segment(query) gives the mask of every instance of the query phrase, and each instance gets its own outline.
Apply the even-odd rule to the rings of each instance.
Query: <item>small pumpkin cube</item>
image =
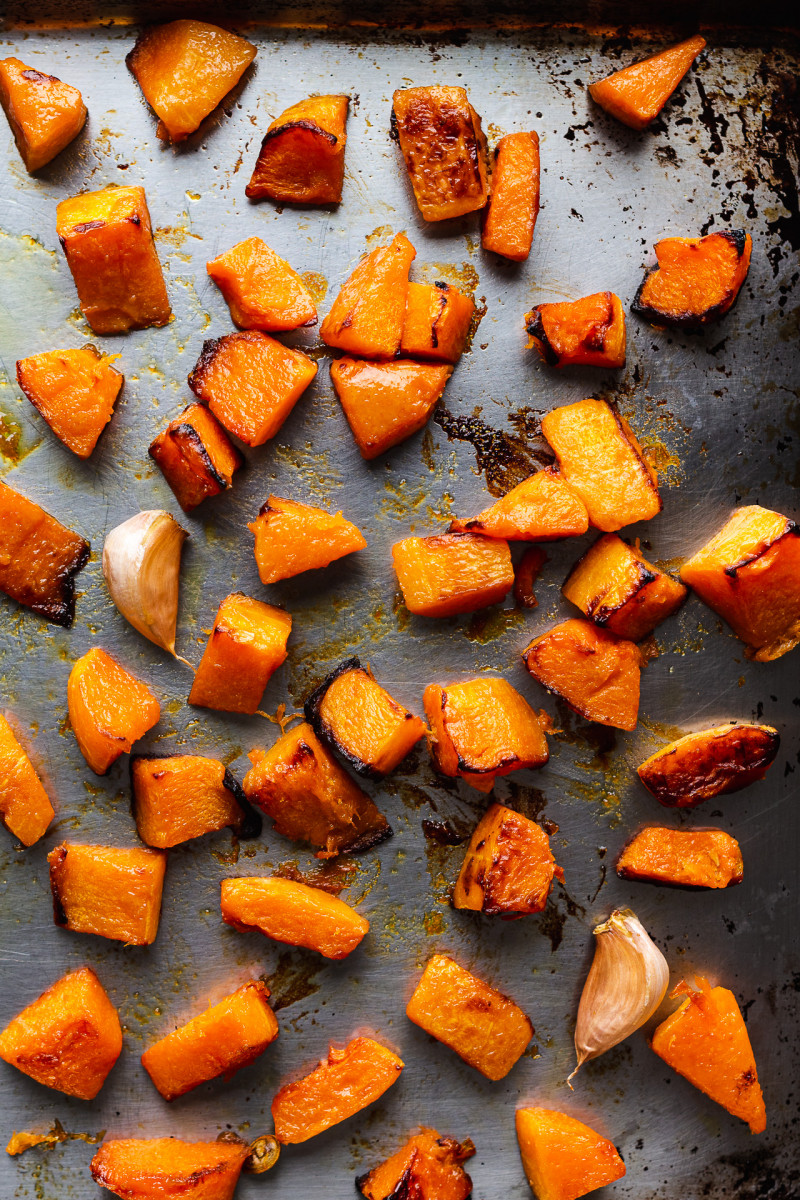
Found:
[[[335,389],[363,459],[371,460],[410,437],[426,424],[452,373],[452,367],[401,360],[379,363],[343,357],[331,363],[331,376]]]
[[[700,329],[721,319],[733,306],[748,273],[752,249],[752,238],[744,230],[718,231],[701,238],[665,238],[654,246],[658,266],[647,273],[634,298],[632,310],[656,327],[677,327],[691,331]]]
[[[20,743],[6,718],[0,713],[0,820],[7,830],[25,846],[31,846],[41,838],[47,830],[55,814],[49,798],[26,752]]]
[[[261,828],[253,829],[253,815],[240,785],[220,760],[194,755],[146,757],[134,756],[131,760],[131,782],[133,797],[133,813],[139,835],[146,845],[164,849],[230,826],[240,837],[256,836]]]
[[[328,959],[341,960],[355,950],[369,930],[369,922],[344,901],[322,889],[284,878],[228,878],[221,882],[221,908],[223,921],[242,932],[257,930],[276,941],[316,951]]]
[[[763,777],[775,759],[780,745],[780,736],[777,730],[768,726],[743,723],[735,725],[726,725],[686,735],[660,748],[636,769],[642,783],[663,805],[671,807],[694,807],[708,799],[740,790]]]
[[[223,427],[210,410],[200,403],[190,405],[157,436],[150,445],[149,454],[158,465],[184,512],[190,512],[205,499],[231,488],[234,474],[244,463],[243,457],[230,440]]]
[[[398,1200],[404,1189],[407,1195],[418,1200],[468,1200],[472,1190],[472,1181],[461,1165],[476,1153],[471,1139],[461,1143],[450,1137],[441,1135],[434,1129],[423,1127],[419,1133],[411,1137],[395,1154],[368,1173],[356,1179],[356,1187],[367,1200]]]
[[[636,834],[626,845],[617,860],[616,871],[621,878],[679,887],[716,889],[729,887],[741,882],[743,875],[743,860],[739,845],[735,838],[720,829],[676,829],[657,826],[647,826]]]
[[[60,440],[81,458],[86,459],[91,455],[103,430],[111,418],[116,400],[124,382],[124,376],[110,365],[115,356],[104,356],[91,344],[76,350],[60,350],[48,352],[17,361],[16,374],[20,387]]]
[[[345,555],[366,548],[367,543],[360,531],[339,512],[332,514],[324,510],[270,494],[254,522],[248,523],[248,528],[254,533],[255,543],[254,551],[261,583],[268,584],[292,577],[307,570],[324,568]]]
[[[409,282],[400,347],[400,353],[411,357],[456,364],[465,348],[475,312],[474,299],[445,282],[439,281],[432,285]]]
[[[175,1200],[191,1194],[194,1200],[232,1200],[242,1168],[250,1153],[248,1144],[228,1141],[188,1142],[170,1137],[154,1139],[114,1139],[104,1142],[91,1161],[90,1168],[94,1181],[124,1200]]]
[[[336,94],[309,97],[288,108],[271,123],[263,140],[252,176],[245,190],[246,197],[253,199],[269,198],[277,201],[319,206],[340,203],[342,196],[349,96]]]
[[[707,43],[702,36],[696,35],[648,58],[632,64],[589,86],[589,92],[596,103],[625,125],[641,131],[656,118]]]
[[[589,527],[589,518],[585,505],[555,468],[548,467],[533,474],[475,517],[465,521],[457,519],[451,522],[450,531],[474,533],[492,538],[541,542],[582,535]]]
[[[453,893],[452,901],[454,908],[479,911],[509,919],[540,912],[545,908],[554,877],[563,882],[563,872],[554,861],[548,836],[538,824],[502,805],[492,804],[473,832]]]
[[[425,537],[409,537],[392,546],[393,563],[405,605],[411,613],[432,617],[445,617],[479,610],[502,600],[513,587],[514,573],[507,541],[461,532]]]
[[[500,139],[495,150],[491,184],[491,196],[486,210],[482,233],[482,245],[484,249],[498,254],[512,261],[521,262],[527,259],[530,253],[540,202],[540,167],[539,136],[533,131],[505,135]]]
[[[83,537],[63,525],[38,505],[4,483],[0,483],[0,590],[13,600],[60,626],[70,627],[74,621],[75,607],[74,592],[76,575],[88,561],[91,546]]]
[[[257,711],[265,688],[270,678],[288,657],[286,647],[292,626],[292,617],[283,610],[235,592],[222,601],[189,695],[189,704],[225,711],[252,713]]]
[[[91,769],[98,775],[103,775],[122,753],[128,753],[134,743],[159,721],[161,706],[148,687],[129,673],[101,648],[92,648],[74,664],[69,676],[67,694],[70,723],[81,751]]]
[[[167,854],[158,850],[61,843],[48,854],[55,924],[76,932],[93,934],[132,945],[149,945],[155,940],[158,929]]]
[[[524,1172],[537,1200],[575,1200],[624,1176],[626,1172],[625,1165],[613,1144],[588,1126],[567,1114],[538,1107],[529,1107],[516,1110],[516,1130]]]
[[[618,368],[626,364],[626,334],[625,317],[620,298],[608,290],[570,302],[547,303],[536,306],[525,318],[530,347],[535,347],[544,363],[555,368],[573,365]]]
[[[400,89],[393,94],[392,128],[402,151],[417,204],[425,221],[437,221],[457,217],[484,208],[488,199],[486,144],[479,117],[470,103],[465,88],[452,86],[429,86]]]
[[[388,246],[378,247],[363,258],[343,285],[320,327],[321,339],[328,345],[363,358],[393,358],[400,347],[405,316],[408,290],[408,273],[416,251],[404,233],[397,234]]]
[[[41,72],[26,65],[18,59],[10,57],[0,61],[0,103],[8,120],[19,152],[29,173],[35,172],[55,158],[83,129],[88,113],[79,90],[55,77]]]
[[[219,288],[229,308],[234,323],[241,329],[255,329],[267,332],[286,331],[314,324],[317,318],[315,305],[300,275],[259,237],[251,237],[235,245],[206,265],[207,272]]]

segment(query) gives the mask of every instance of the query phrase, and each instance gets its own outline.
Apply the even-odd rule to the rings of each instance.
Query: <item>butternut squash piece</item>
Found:
[[[194,1200],[232,1200],[243,1165],[251,1152],[246,1144],[227,1141],[187,1142],[174,1138],[153,1139],[115,1139],[104,1142],[91,1161],[90,1170],[95,1182],[124,1200],[182,1200],[189,1195]]]
[[[25,750],[19,742],[6,718],[0,714],[0,820],[7,830],[25,846],[31,846],[41,838],[47,830],[55,814],[49,798]]]
[[[252,767],[243,781],[245,795],[273,820],[277,832],[283,836],[318,847],[316,858],[327,859],[344,852],[357,852],[371,848],[391,836],[392,831],[385,817],[320,743],[309,724],[304,723],[286,732],[267,752],[253,751],[250,756]]]
[[[651,1041],[652,1048],[667,1064],[731,1114],[747,1122],[753,1135],[766,1129],[766,1113],[755,1061],[746,1026],[733,992],[719,986],[712,988],[704,977],[697,976],[697,991],[682,981],[670,995],[687,997],[678,1009],[657,1027]]]
[[[356,1037],[343,1048],[330,1046],[327,1061],[321,1060],[319,1066],[307,1076],[283,1086],[273,1099],[271,1108],[276,1138],[283,1144],[296,1144],[306,1141],[367,1107],[378,1099],[396,1082],[404,1066],[400,1058],[372,1038]]]
[[[491,538],[528,541],[547,541],[582,535],[589,528],[589,518],[585,505],[554,467],[548,467],[533,474],[475,517],[465,521],[457,519],[451,522],[450,531],[480,534]]]
[[[562,588],[563,595],[597,625],[632,641],[640,641],[662,621],[674,613],[683,603],[688,593],[684,586],[646,560],[636,548],[627,544],[615,534],[607,534],[598,540],[575,565]]]
[[[524,1172],[537,1200],[575,1200],[624,1176],[626,1172],[625,1166],[614,1145],[591,1128],[567,1114],[538,1107],[529,1107],[516,1110],[516,1130]]]
[[[253,173],[244,193],[251,199],[271,198],[278,201],[318,206],[340,203],[342,196],[349,96],[338,94],[309,97],[288,108],[271,123],[263,140]]]
[[[102,776],[122,753],[128,753],[134,743],[159,721],[161,706],[148,687],[129,673],[101,648],[92,648],[74,664],[69,676],[67,693],[70,722],[81,752],[92,770]]]
[[[57,208],[57,233],[76,286],[81,310],[93,330],[99,334],[112,334],[167,324],[172,315],[159,259],[154,245],[149,212],[143,187],[109,187],[101,191],[89,192],[61,201]]]
[[[526,329],[529,335],[529,347],[535,347],[542,361],[548,365],[559,368],[572,365],[618,368],[626,364],[626,334],[625,317],[620,298],[609,291],[594,294],[575,301],[541,304],[525,315]]]
[[[694,807],[710,798],[743,789],[764,776],[776,757],[780,744],[780,736],[777,730],[768,726],[744,723],[735,725],[727,725],[689,734],[661,748],[641,764],[637,770],[642,783],[663,805],[671,807]]]
[[[635,729],[637,724],[640,688],[641,655],[636,645],[581,619],[572,619],[558,625],[532,641],[521,656],[530,674],[551,693],[562,697],[569,707],[585,719],[628,731]]]
[[[249,42],[215,25],[192,19],[183,19],[147,28],[141,33],[126,59],[126,64],[136,79],[148,104],[159,118],[157,138],[175,143],[185,140],[221,102],[238,82],[256,55],[256,47]]]
[[[406,607],[411,613],[432,617],[444,617],[478,610],[499,602],[508,594],[514,584],[514,574],[507,542],[483,537],[476,534],[459,532],[427,537],[411,537],[396,543],[392,548],[394,567]]]
[[[541,571],[547,560],[547,555],[539,546],[534,546],[527,549],[515,569],[514,598],[518,607],[531,609],[538,606],[538,602],[534,593],[534,587]]]
[[[306,717],[322,741],[339,753],[358,774],[373,778],[380,778],[394,770],[426,732],[424,723],[392,698],[375,680],[369,668],[364,669],[356,656],[340,664],[306,700],[304,707]]]
[[[588,399],[551,410],[542,420],[542,432],[554,450],[563,476],[586,506],[591,524],[604,532],[612,532],[635,521],[651,519],[661,511],[662,502],[658,492],[656,472],[647,461],[641,447],[626,420],[607,401]]]
[[[93,934],[132,945],[149,945],[155,940],[158,928],[167,855],[159,850],[61,843],[48,854],[55,923],[76,932]]]
[[[488,809],[473,832],[453,893],[452,902],[455,908],[484,912],[488,915],[498,915],[508,920],[540,912],[545,908],[554,876],[563,882],[563,871],[555,864],[547,834],[538,824],[504,806],[495,803]]]
[[[484,208],[488,199],[486,144],[479,117],[469,102],[466,89],[445,85],[399,89],[393,94],[392,131],[399,142],[419,210],[426,221],[437,221],[457,217]]]
[[[0,590],[13,600],[60,626],[71,627],[75,613],[75,577],[89,559],[90,545],[83,537],[63,525],[38,505],[4,483],[0,483]]]
[[[267,584],[291,577],[308,570],[322,568],[346,555],[365,548],[367,543],[360,531],[339,512],[332,514],[324,510],[270,494],[254,522],[248,523],[248,528],[254,533],[255,543],[254,552],[261,582]]]
[[[474,299],[445,282],[439,281],[432,285],[409,282],[400,347],[400,353],[412,357],[456,364],[465,349],[475,311]]]
[[[495,149],[490,198],[482,231],[482,247],[515,262],[525,261],[529,256],[540,204],[540,165],[539,138],[537,133],[530,131],[506,135],[500,139]]]
[[[190,512],[205,499],[231,488],[234,474],[244,463],[243,457],[230,440],[220,422],[204,405],[195,403],[190,405],[157,436],[149,446],[149,455],[158,465],[184,512]]]
[[[645,59],[632,64],[589,86],[589,92],[596,103],[625,125],[636,130],[642,130],[656,118],[707,43],[703,37],[697,35]]]
[[[48,352],[17,361],[16,372],[18,382],[24,393],[65,446],[84,460],[90,456],[103,430],[111,418],[116,400],[125,378],[110,365],[114,357],[102,356],[93,345],[88,345],[76,350],[60,350]]]
[[[270,992],[263,982],[255,980],[247,983],[222,1000],[150,1046],[141,1056],[142,1065],[165,1100],[172,1101],[204,1083],[222,1076],[228,1080],[238,1071],[254,1062],[278,1036],[278,1022],[268,1002]]]
[[[696,330],[720,320],[733,306],[748,273],[752,249],[752,238],[742,230],[719,231],[700,238],[671,238],[660,241],[654,247],[658,265],[647,273],[634,298],[632,310],[656,327],[668,326]]]
[[[675,829],[656,826],[647,826],[634,836],[626,845],[617,860],[616,871],[621,878],[679,887],[716,889],[728,887],[740,883],[743,877],[743,860],[738,841],[720,829]]]
[[[147,845],[164,849],[227,827],[232,828],[240,838],[256,836],[260,831],[261,823],[246,801],[241,786],[220,760],[194,755],[135,757],[131,759],[132,808],[139,836]]]
[[[206,265],[207,273],[217,285],[229,307],[232,319],[240,329],[258,329],[266,332],[287,331],[316,323],[317,315],[314,303],[301,277],[259,237],[252,237],[238,243]]]
[[[748,646],[747,655],[757,661],[771,661],[790,651],[800,640],[800,525],[781,514],[756,505],[738,508],[722,529],[681,568],[681,577],[732,629]]]
[[[408,1018],[432,1036],[455,1051],[462,1059],[492,1081],[498,1081],[506,1076],[521,1056],[529,1043],[534,1031],[529,1019],[513,1001],[460,966],[451,958],[437,953],[429,961],[405,1011]]]
[[[434,1129],[423,1127],[419,1133],[411,1137],[395,1154],[368,1173],[356,1179],[356,1187],[367,1200],[399,1200],[404,1195],[417,1200],[468,1200],[472,1190],[472,1181],[461,1164],[475,1154],[475,1148],[470,1139],[460,1143],[451,1137],[441,1135]]]
[[[369,922],[341,899],[319,888],[286,879],[253,877],[226,879],[221,882],[221,907],[223,920],[238,930],[245,932],[258,930],[275,941],[316,951],[328,959],[340,960],[348,956],[361,942],[369,929]]]
[[[257,711],[264,690],[270,678],[288,657],[286,647],[292,626],[292,617],[283,610],[235,592],[222,601],[189,695],[189,704],[224,711],[253,713]]]
[[[19,152],[29,173],[34,173],[57,156],[83,129],[88,113],[79,90],[55,77],[27,66],[18,59],[10,57],[0,61],[0,102],[10,125]]]
[[[320,327],[321,339],[328,345],[363,358],[393,358],[400,348],[405,315],[408,289],[408,271],[417,253],[404,233],[397,234],[388,246],[378,247],[363,258],[342,287]]]
[[[439,399],[452,372],[452,367],[401,360],[385,363],[376,363],[344,357],[331,363],[331,376],[335,389],[363,459],[371,460],[410,437],[424,426]]]
[[[496,778],[518,769],[541,767],[548,761],[549,753],[544,731],[535,713],[520,694],[504,679],[481,678],[444,687],[431,683],[424,692],[424,706],[430,728],[429,741],[431,754],[437,771],[447,777],[460,777],[482,792],[491,792]]]
[[[204,342],[202,353],[188,379],[189,386],[199,399],[205,402],[229,432],[233,433],[249,446],[260,446],[276,435],[301,396],[316,376],[318,366],[301,351],[293,350],[258,330],[247,330]]]

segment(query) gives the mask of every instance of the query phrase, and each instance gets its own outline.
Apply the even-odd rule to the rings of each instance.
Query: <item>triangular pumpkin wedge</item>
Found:
[[[321,568],[346,555],[365,548],[367,543],[360,531],[340,513],[333,514],[322,509],[270,495],[254,522],[247,524],[255,539],[254,552],[261,582],[267,584],[291,577],[308,570]]]
[[[642,61],[633,64],[589,86],[589,91],[596,103],[627,126],[637,130],[644,129],[658,114],[669,99],[706,44],[705,38],[697,35]]]
[[[29,173],[33,173],[48,163],[66,147],[80,132],[86,122],[87,110],[79,90],[71,85],[30,67],[14,57],[0,60],[0,103],[6,114],[20,154]]]
[[[293,330],[316,322],[316,307],[300,275],[259,237],[251,237],[239,243],[206,264],[208,274],[218,286],[229,307],[233,321],[241,329],[254,329],[269,332]]]
[[[91,344],[78,349],[51,351],[20,360],[16,364],[17,379],[22,390],[48,423],[56,436],[79,457],[85,459],[90,456],[106,424],[110,421],[115,403],[125,378],[110,365],[114,357],[103,356]]]
[[[450,527],[451,532],[471,532],[505,540],[546,541],[581,535],[587,531],[589,519],[586,507],[555,468],[549,467],[534,474],[515,487],[493,505],[469,520],[454,520]]]
[[[405,440],[425,425],[453,370],[452,366],[419,363],[408,360],[397,360],[387,363],[376,363],[344,357],[331,364],[331,375],[334,387],[363,458],[370,460]]]
[[[243,1165],[249,1154],[249,1148],[245,1143],[232,1141],[188,1142],[169,1137],[151,1139],[114,1139],[104,1142],[91,1161],[90,1170],[96,1183],[124,1200],[144,1200],[149,1197],[171,1200],[191,1196],[201,1200],[232,1200]]]
[[[591,1128],[567,1114],[538,1107],[530,1107],[516,1110],[516,1130],[524,1171],[537,1200],[575,1200],[624,1176],[626,1168],[614,1145]]]
[[[408,289],[408,271],[417,253],[404,233],[396,235],[390,245],[377,248],[364,257],[342,287],[320,329],[322,339],[326,344],[365,358],[392,358],[397,352],[401,343]]]
[[[279,201],[312,205],[332,204],[341,202],[344,171],[344,158],[349,97],[345,95],[323,95],[308,98],[290,107],[271,123],[263,140],[254,171],[244,193],[251,199],[270,198]]]

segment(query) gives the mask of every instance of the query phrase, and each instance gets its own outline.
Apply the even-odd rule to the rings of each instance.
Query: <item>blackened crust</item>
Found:
[[[542,359],[548,366],[558,366],[559,358],[548,339],[544,327],[541,314],[541,306],[537,306],[528,315],[528,320],[526,324],[526,331],[535,343]]]
[[[311,133],[328,141],[332,146],[336,146],[339,140],[334,134],[308,119],[299,119],[280,126],[267,132],[262,140],[261,147],[262,152],[269,142],[280,136],[299,130]]]
[[[217,470],[198,432],[191,424],[181,423],[168,434],[174,439],[183,438],[190,444],[193,450],[202,461],[203,467],[220,491],[225,490],[230,486],[227,481]]]
[[[260,836],[263,826],[263,817],[248,801],[241,784],[226,767],[223,778],[223,787],[230,792],[241,810],[241,819],[235,828],[236,835],[241,840],[249,840]]]
[[[67,857],[68,851],[66,846],[59,846],[52,853],[52,860],[49,868],[53,907],[53,913],[54,923],[65,928],[68,924],[68,916],[61,899],[59,878]]]

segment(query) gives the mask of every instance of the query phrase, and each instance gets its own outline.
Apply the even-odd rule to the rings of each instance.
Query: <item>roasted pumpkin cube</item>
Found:
[[[656,473],[646,459],[641,447],[627,422],[614,407],[601,400],[589,399],[551,410],[542,420],[542,432],[554,450],[563,476],[586,506],[591,524],[605,532],[612,532],[635,521],[651,519],[661,511],[662,503],[658,490]]]
[[[259,155],[245,193],[251,199],[271,198],[278,201],[319,206],[340,203],[342,196],[347,118],[350,99],[346,94],[312,96],[288,108],[271,123],[261,144]]]
[[[609,291],[594,294],[572,302],[547,303],[536,306],[525,318],[530,347],[536,348],[543,362],[550,366],[561,367],[572,365],[618,368],[626,364],[626,330],[624,313],[620,299]]]
[[[654,246],[658,266],[647,273],[634,298],[631,310],[657,327],[673,326],[693,331],[718,321],[731,309],[748,274],[752,249],[752,238],[742,230],[716,232],[700,238],[665,238]]]
[[[780,744],[780,736],[777,730],[768,726],[743,723],[716,727],[687,735],[661,748],[638,767],[638,774],[645,787],[666,807],[694,807],[712,797],[741,790],[764,776],[776,757]]]
[[[319,888],[284,878],[251,877],[226,879],[221,882],[221,908],[223,920],[236,929],[245,932],[257,930],[278,942],[313,950],[330,959],[339,960],[348,956],[361,942],[369,929],[369,922],[341,899]]]
[[[283,610],[235,592],[222,601],[189,695],[189,703],[222,711],[253,713],[257,711],[264,690],[270,678],[287,658],[286,644],[292,628],[292,617]]]
[[[20,743],[6,718],[0,713],[0,820],[7,830],[25,846],[31,846],[40,839],[47,830],[55,814],[49,798],[26,752]]]
[[[419,1133],[412,1136],[395,1154],[368,1173],[356,1179],[356,1187],[367,1200],[398,1200],[404,1189],[408,1196],[423,1200],[468,1200],[472,1190],[472,1181],[461,1165],[476,1153],[471,1139],[461,1143],[450,1137],[441,1135],[434,1129],[423,1127]]]
[[[406,1012],[409,1019],[435,1038],[455,1051],[463,1060],[494,1082],[506,1076],[524,1052],[534,1032],[531,1022],[514,1002],[445,955],[436,954],[429,961],[407,1005]]]
[[[132,945],[148,945],[154,941],[158,930],[166,857],[163,851],[149,849],[61,843],[48,854],[55,923],[76,932],[93,934]]]
[[[133,797],[133,813],[139,835],[146,844],[158,848],[168,848],[211,832],[230,827],[241,837],[254,836],[260,831],[260,822],[247,803],[240,784],[219,760],[195,755],[131,757],[131,782]],[[254,818],[259,826],[252,829]]]
[[[91,344],[79,349],[50,351],[17,361],[15,374],[22,390],[64,445],[84,460],[90,456],[103,430],[111,418],[116,400],[124,382],[124,376],[111,366],[115,356],[104,356]]]
[[[501,601],[512,588],[515,581],[508,543],[470,533],[448,533],[429,537],[411,537],[396,543],[392,548],[394,567],[406,607],[411,613],[433,617],[442,617],[476,611]]]
[[[439,281],[432,285],[409,282],[399,353],[413,357],[456,364],[465,349],[475,311],[474,299],[445,282]]]
[[[82,754],[93,771],[102,776],[122,753],[128,753],[134,743],[156,724],[160,716],[160,705],[148,687],[129,673],[101,648],[92,648],[74,664],[69,676],[67,694],[70,723]]]
[[[465,88],[450,86],[429,86],[400,89],[393,94],[392,128],[401,148],[418,207],[425,221],[437,221],[460,216],[484,208],[488,199],[486,144],[479,116],[471,105]]]
[[[453,893],[452,901],[454,908],[480,911],[510,919],[540,912],[545,908],[554,876],[563,882],[563,871],[555,864],[547,834],[538,824],[502,805],[492,804],[473,832]]]
[[[259,237],[251,237],[235,245],[206,265],[207,272],[217,285],[229,307],[233,321],[241,329],[254,329],[270,332],[292,330],[315,323],[317,318],[315,305],[301,277]]]
[[[215,25],[192,19],[182,19],[144,29],[126,59],[126,63],[137,81],[147,102],[159,118],[157,137],[173,143],[185,140],[220,103],[238,82],[256,55],[256,47],[244,39]]]
[[[261,582],[267,584],[291,577],[308,570],[322,568],[346,555],[365,548],[367,543],[360,531],[339,512],[332,514],[324,510],[270,494],[254,522],[248,523],[248,528],[254,533],[255,543],[254,552]]]
[[[268,1002],[269,990],[259,979],[247,983],[222,1000],[150,1046],[141,1056],[141,1062],[157,1089],[167,1101],[174,1100],[204,1083],[222,1076],[228,1080],[238,1071],[254,1062],[278,1036],[278,1023]]]
[[[365,256],[345,282],[320,327],[321,339],[328,345],[363,358],[393,358],[400,348],[407,301],[409,268],[417,253],[404,233],[400,233],[386,246],[376,248]]]
[[[149,1200],[156,1197],[171,1200],[188,1195],[197,1200],[232,1200],[242,1168],[251,1151],[247,1144],[229,1141],[190,1142],[169,1137],[156,1139],[115,1139],[104,1142],[91,1161],[90,1168],[94,1181],[124,1200]]]
[[[567,1114],[538,1107],[529,1107],[516,1110],[516,1130],[524,1172],[537,1200],[575,1200],[624,1176],[627,1170],[614,1145],[591,1128]]]
[[[316,857],[326,859],[343,852],[355,852],[368,849],[391,836],[392,831],[386,819],[372,801],[339,765],[320,742],[309,724],[304,723],[286,732],[267,752],[253,751],[250,756],[252,767],[243,782],[245,795],[272,819],[280,835],[318,847]]]
[[[703,37],[697,35],[641,61],[632,64],[589,86],[589,92],[596,103],[624,124],[639,131],[653,121],[670,98],[707,43]]]
[[[486,210],[482,233],[482,247],[515,262],[525,261],[529,256],[540,204],[540,159],[538,135],[532,131],[506,135],[500,139],[495,149],[491,185],[491,196]]]
[[[167,324],[172,315],[159,259],[154,245],[149,212],[143,187],[128,187],[109,187],[101,191],[87,192],[60,202],[57,208],[57,233],[76,286],[81,310],[93,330],[100,334],[112,334]]]
[[[475,517],[465,521],[457,519],[451,522],[450,531],[480,534],[492,538],[540,542],[581,535],[588,530],[589,518],[585,505],[555,468],[548,467],[533,474]]]
[[[186,407],[179,417],[173,420],[150,444],[149,453],[160,469],[184,511],[190,512],[205,499],[219,494],[232,486],[233,475],[244,463],[243,457],[230,440],[221,424],[205,405],[195,403]]]
[[[762,1133],[766,1127],[766,1114],[754,1056],[742,1013],[732,992],[720,986],[712,988],[704,977],[697,976],[698,991],[682,981],[671,993],[672,998],[683,994],[686,998],[677,1010],[657,1027],[651,1041],[652,1048],[667,1064],[731,1114],[747,1122],[752,1133]]]
[[[89,559],[90,544],[78,534],[64,526],[38,505],[4,483],[0,483],[0,590],[12,599],[56,624],[66,627],[72,626],[75,612],[74,588],[76,575]]]
[[[722,529],[681,568],[681,577],[733,630],[748,645],[748,655],[758,661],[771,661],[790,651],[800,640],[800,525],[779,513],[754,505],[737,509]]]
[[[741,882],[743,875],[743,860],[739,845],[735,838],[720,829],[676,829],[657,826],[647,826],[634,836],[626,845],[617,860],[616,871],[620,878],[688,888],[726,888]]]
[[[28,171],[33,173],[51,161],[80,133],[86,121],[87,110],[79,90],[55,77],[27,66],[18,59],[12,57],[0,60],[0,103],[8,120],[18,149]]]
[[[426,424],[452,373],[452,367],[401,360],[379,363],[343,357],[331,363],[331,376],[335,389],[363,459],[370,460],[410,437]]]

